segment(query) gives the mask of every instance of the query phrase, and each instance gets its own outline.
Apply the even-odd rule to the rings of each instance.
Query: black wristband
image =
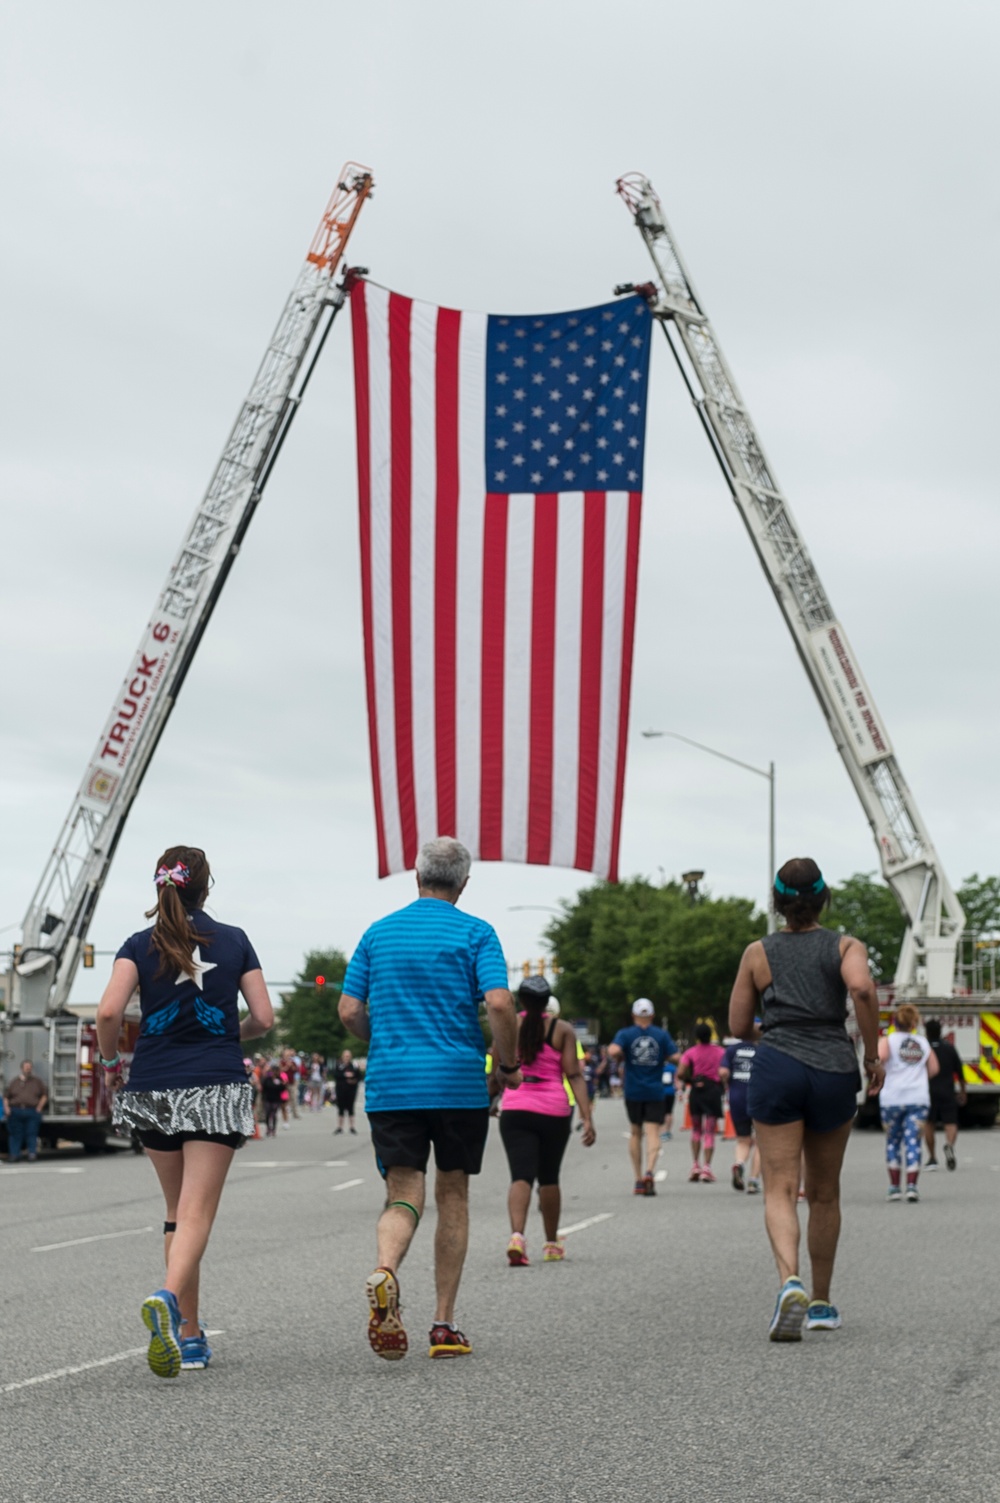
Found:
[[[499,1071],[508,1074],[517,1073],[520,1068],[519,1064],[508,1066],[498,1061],[497,1067]]]

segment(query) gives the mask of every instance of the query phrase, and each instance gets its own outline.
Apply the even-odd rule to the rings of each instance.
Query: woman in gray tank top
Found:
[[[802,1329],[831,1330],[841,1325],[839,1312],[830,1302],[830,1284],[840,1228],[840,1171],[855,1112],[860,1079],[855,1049],[846,1032],[847,998],[850,993],[864,1045],[864,1067],[870,1095],[878,1092],[885,1074],[878,1056],[878,1002],[865,947],[859,940],[825,929],[817,922],[831,895],[816,863],[808,857],[788,860],[775,877],[774,905],[786,928],[750,945],[744,953],[730,1001],[729,1030],[740,1039],[759,1039],[748,1089],[748,1106],[757,1134],[765,1192],[765,1221],[781,1284],[768,1335],[775,1341],[800,1341]],[[811,1298],[799,1277],[799,1226],[797,1210],[800,1164],[804,1161],[812,1278]]]

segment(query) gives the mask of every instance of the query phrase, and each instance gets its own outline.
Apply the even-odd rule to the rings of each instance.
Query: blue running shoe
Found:
[[[806,1330],[834,1330],[840,1328],[842,1324],[838,1309],[827,1302],[811,1301],[808,1306],[805,1324]]]
[[[769,1340],[777,1342],[801,1341],[802,1328],[809,1303],[801,1280],[796,1277],[790,1277],[781,1288],[769,1329]]]
[[[182,1339],[180,1343],[181,1353],[181,1369],[203,1369],[207,1367],[212,1357],[212,1351],[208,1344],[204,1329],[200,1327],[200,1333],[198,1337]]]
[[[177,1377],[181,1369],[182,1357],[179,1335],[181,1320],[176,1297],[169,1290],[161,1289],[145,1299],[141,1309],[143,1322],[151,1333],[147,1357],[149,1367],[156,1376],[169,1379]]]

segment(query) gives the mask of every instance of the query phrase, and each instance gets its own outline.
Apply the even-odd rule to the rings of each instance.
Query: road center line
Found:
[[[557,1235],[561,1237],[571,1234],[612,1218],[614,1213],[601,1213],[569,1226],[559,1228]]]
[[[358,1186],[364,1183],[364,1179],[353,1179],[331,1186],[331,1191],[339,1191]]]
[[[91,1235],[53,1244],[37,1246],[31,1249],[32,1252],[44,1252],[127,1236],[150,1233],[154,1230],[150,1225],[142,1228],[124,1230],[112,1233]]]

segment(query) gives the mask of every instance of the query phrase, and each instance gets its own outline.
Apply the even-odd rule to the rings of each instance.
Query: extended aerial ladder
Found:
[[[651,302],[782,613],[873,832],[885,880],[894,893],[908,922],[895,977],[896,995],[917,998],[948,998],[954,990],[957,953],[965,919],[898,765],[888,737],[843,629],[825,592],[689,274],[651,183],[638,173],[618,180],[617,189],[633,216],[655,265],[659,283],[648,288]]]
[[[335,286],[334,280],[359,212],[374,188],[370,170],[349,162],[344,168],[204,496],[187,531],[31,903],[24,922],[22,942],[15,953],[8,1018],[27,1026],[56,1019],[65,1008],[94,910],[129,813],[330,330],[349,290],[350,272]],[[53,1111],[59,1094],[53,1082],[49,1094]]]

